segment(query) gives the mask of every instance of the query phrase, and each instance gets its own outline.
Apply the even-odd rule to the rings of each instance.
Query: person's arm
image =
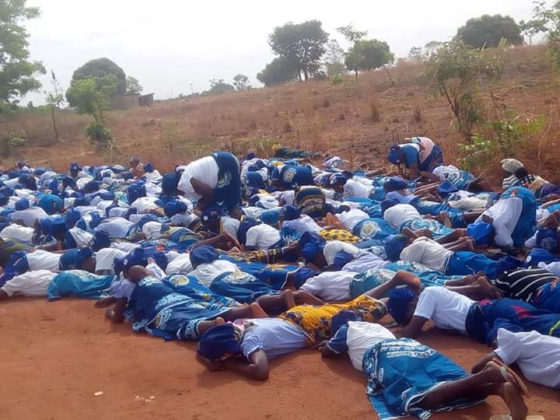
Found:
[[[499,358],[499,356],[494,352],[492,352],[488,353],[488,354],[472,367],[471,371],[474,375],[475,374],[479,372],[485,367],[488,362],[495,358]]]
[[[114,308],[107,309],[106,313],[106,317],[116,324],[120,324],[125,320],[124,313],[127,301],[127,298],[121,298],[117,299]]]
[[[387,295],[388,292],[393,288],[397,286],[405,284],[416,294],[420,291],[421,283],[418,277],[411,273],[402,270],[397,272],[393,278],[387,282],[378,286],[364,294],[368,296],[376,299],[380,299]]]
[[[413,316],[411,320],[408,325],[407,325],[402,329],[400,334],[402,337],[415,338],[420,334],[424,325],[427,321],[427,319],[419,316]]]
[[[0,301],[5,300],[6,300],[10,297],[9,296],[5,291],[0,288]]]
[[[408,167],[409,172],[409,179],[414,179],[420,177],[421,174],[419,170],[418,169],[417,164],[413,164]]]
[[[190,182],[195,192],[202,197],[203,200],[208,203],[212,200],[214,193],[214,192],[213,188],[199,180],[197,178],[191,177]]]
[[[94,305],[97,308],[103,308],[108,306],[116,302],[117,299],[116,298],[111,296],[111,297],[102,298],[96,301]]]
[[[327,342],[324,342],[319,345],[319,349],[321,352],[321,357],[324,358],[329,358],[333,359],[335,358],[339,358],[345,353],[337,353],[332,350],[327,344]]]
[[[234,371],[248,378],[261,381],[267,380],[269,376],[269,366],[267,357],[265,353],[262,349],[258,349],[249,355],[248,360],[246,360],[239,358],[228,359],[222,362],[222,366],[227,369]]]

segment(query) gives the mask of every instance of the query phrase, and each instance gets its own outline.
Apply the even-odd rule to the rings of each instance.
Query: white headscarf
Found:
[[[501,161],[502,169],[507,172],[512,174],[516,172],[519,169],[524,167],[524,164],[517,160],[516,159],[508,158],[509,159],[504,159]]]
[[[142,228],[142,232],[145,236],[147,240],[154,240],[159,239],[161,238],[161,234],[162,224],[157,222],[148,222],[144,224]]]

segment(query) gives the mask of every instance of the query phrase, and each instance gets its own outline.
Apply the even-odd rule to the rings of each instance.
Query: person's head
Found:
[[[95,258],[93,252],[90,248],[85,248],[81,249],[72,249],[67,251],[62,255],[60,259],[59,264],[61,270],[84,270],[92,272],[96,271],[95,270]]]
[[[524,164],[519,161],[515,159],[507,158],[509,159],[504,159],[501,161],[501,165],[504,175],[509,176],[513,174],[519,169],[525,166],[524,165]]]
[[[391,163],[395,165],[399,165],[403,163],[404,159],[403,153],[401,148],[397,145],[392,145],[387,156],[387,160]]]
[[[326,241],[317,234],[315,233],[305,232],[298,241],[298,245],[301,250],[301,252],[307,263],[311,263],[315,264],[319,268],[328,266],[323,251]]]
[[[201,218],[203,228],[205,231],[217,233],[220,231],[221,211],[222,210],[215,206],[208,206],[202,211]]]
[[[136,168],[141,162],[141,158],[138,156],[134,156],[129,159],[129,167],[132,169],[136,169]]]
[[[146,223],[142,226],[142,232],[146,239],[150,241],[153,240],[157,240],[161,238],[162,234],[162,224],[158,222],[155,222],[151,221]]]
[[[526,177],[530,174],[529,173],[525,167],[520,167],[522,168],[517,169],[514,174],[517,177],[515,178],[521,179]]]
[[[383,188],[385,192],[390,192],[394,191],[405,190],[408,188],[408,184],[404,179],[400,177],[394,176],[395,177],[390,177],[385,180],[383,184]]]
[[[207,245],[203,245],[195,248],[190,252],[190,260],[193,267],[195,269],[202,264],[206,264],[211,263],[218,259],[218,254],[216,250],[211,246]]]
[[[19,200],[15,202],[15,209],[16,211],[20,211],[28,209],[30,207],[30,203],[28,199],[24,198],[20,198]]]
[[[344,310],[339,312],[331,318],[331,335],[334,336],[340,328],[347,324],[348,322],[353,321],[362,321],[362,319],[356,312],[349,310]]]
[[[402,234],[398,234],[392,236],[387,239],[384,246],[387,259],[391,261],[395,261],[399,260],[401,252],[409,243],[409,239],[406,235]]]
[[[140,265],[135,265],[131,267],[126,271],[126,278],[133,283],[137,284],[139,281],[146,277],[150,275],[150,271],[146,268]]]
[[[412,318],[417,304],[417,298],[411,290],[407,288],[398,288],[396,289],[392,289],[389,294],[389,299],[387,303],[387,308],[390,314],[397,323],[401,325],[407,325]]]
[[[242,330],[230,323],[215,326],[207,330],[200,339],[197,352],[200,357],[209,361],[214,362],[222,361],[240,353],[240,345],[242,338]]]

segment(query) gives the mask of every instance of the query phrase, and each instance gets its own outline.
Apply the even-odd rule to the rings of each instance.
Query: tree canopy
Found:
[[[97,58],[89,61],[74,71],[71,82],[71,88],[75,81],[92,78],[102,80],[100,85],[104,84],[103,80],[108,76],[114,76],[116,82],[114,94],[124,94],[126,91],[126,75],[122,68],[107,58]],[[70,89],[69,89],[66,94],[68,102],[72,106],[77,105],[73,101],[72,95],[69,95]]]
[[[127,76],[126,79],[126,93],[131,94],[136,94],[138,95],[142,93],[143,89],[143,88],[140,83],[137,79],[131,76]]]
[[[266,66],[261,72],[257,74],[257,79],[266,86],[270,86],[295,80],[298,76],[299,72],[298,66],[291,59],[283,57],[277,57],[268,64]]]
[[[108,109],[110,96],[116,92],[117,86],[117,79],[113,74],[100,77],[92,77],[74,80],[66,93],[67,99],[76,109],[79,114],[89,114],[93,116],[95,120],[103,121],[102,115],[104,110]]]
[[[458,29],[456,39],[461,41],[466,45],[474,48],[497,47],[504,38],[508,45],[518,45],[523,43],[523,38],[521,35],[521,29],[514,19],[509,16],[498,15],[484,15],[480,17],[469,19],[464,26]]]
[[[28,41],[28,34],[23,25],[23,21],[39,17],[39,8],[25,7],[26,0],[0,0],[0,103],[12,103],[16,97],[20,97],[31,91],[39,89],[42,84],[34,77],[39,73],[45,74],[45,69],[41,63],[29,60]]]
[[[248,76],[241,74],[237,74],[233,79],[233,84],[235,87],[237,91],[246,91],[250,88]]]
[[[357,77],[358,71],[367,71],[379,68],[393,61],[394,60],[394,56],[386,42],[375,39],[370,40],[359,40],[355,42],[353,46],[346,55],[345,59],[345,63],[348,69],[354,71]]]
[[[203,93],[212,95],[217,94],[219,94],[236,91],[233,85],[227,83],[222,79],[213,79],[211,80],[210,81],[210,89]]]
[[[321,22],[316,20],[310,20],[300,24],[288,23],[280,27],[276,27],[274,31],[269,37],[269,44],[274,52],[278,56],[289,60],[297,66],[298,72],[303,72],[304,79],[308,80],[310,74],[317,70],[320,64],[320,60],[326,49],[325,46],[328,40],[328,33],[323,30],[321,26]]]

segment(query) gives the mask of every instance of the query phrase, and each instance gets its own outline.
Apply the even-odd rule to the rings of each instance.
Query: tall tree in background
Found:
[[[237,91],[246,91],[250,88],[248,76],[241,74],[237,74],[233,79],[233,84]]]
[[[39,89],[42,85],[35,77],[38,73],[45,74],[45,69],[41,63],[29,60],[28,41],[28,34],[23,25],[24,20],[35,18],[39,16],[39,8],[25,7],[26,0],[0,0],[0,104],[8,104],[13,102],[16,97],[20,97],[31,91]]]
[[[126,79],[126,93],[129,94],[134,94],[138,95],[142,94],[143,88],[140,83],[139,80],[131,76],[127,76]]]
[[[332,77],[336,75],[340,75],[345,72],[344,55],[344,50],[340,46],[337,40],[333,39],[328,41],[326,48],[326,52],[324,58],[324,63],[328,76]]]
[[[387,43],[383,41],[374,39],[372,40],[360,40],[355,42],[353,46],[346,55],[345,63],[348,69],[354,71],[357,79],[358,77],[358,71],[370,71],[384,66],[390,63],[394,60],[394,56],[391,52]],[[389,72],[389,76],[392,84],[394,84],[391,77]]]
[[[52,123],[56,141],[60,141],[58,129],[56,123],[55,113],[56,109],[60,108],[64,102],[64,96],[63,92],[54,72],[51,69],[51,83],[52,91],[45,91],[47,104],[51,107],[51,113]]]
[[[257,79],[267,87],[277,84],[289,82],[297,79],[300,73],[297,64],[292,61],[291,59],[283,57],[277,57],[268,64],[266,66],[261,72],[257,74]]]
[[[556,0],[549,6],[543,1],[536,1],[535,4],[533,17],[528,21],[522,21],[521,26],[524,33],[531,37],[539,33],[546,34],[548,45],[548,53],[556,67],[560,67],[560,0]]]
[[[304,80],[308,80],[310,75],[319,68],[319,62],[326,50],[325,45],[328,40],[328,33],[323,30],[321,26],[321,22],[316,20],[311,20],[300,24],[288,23],[280,27],[276,27],[274,31],[269,37],[269,44],[274,52],[279,56],[290,60],[297,65],[298,71],[303,73]]]
[[[122,68],[121,68],[112,61],[106,58],[101,58],[97,59],[91,60],[73,72],[70,88],[77,81],[91,78],[100,80],[99,86],[103,86],[107,76],[114,76],[116,82],[114,94],[124,94],[126,91],[126,75]],[[76,106],[76,103],[71,94],[71,90],[69,89],[66,94],[67,101],[72,106]]]
[[[523,43],[523,38],[521,35],[521,29],[514,19],[509,16],[498,15],[484,15],[480,17],[469,19],[464,26],[458,29],[456,39],[461,41],[466,45],[474,48],[497,47],[504,38],[507,45],[519,45]]]

